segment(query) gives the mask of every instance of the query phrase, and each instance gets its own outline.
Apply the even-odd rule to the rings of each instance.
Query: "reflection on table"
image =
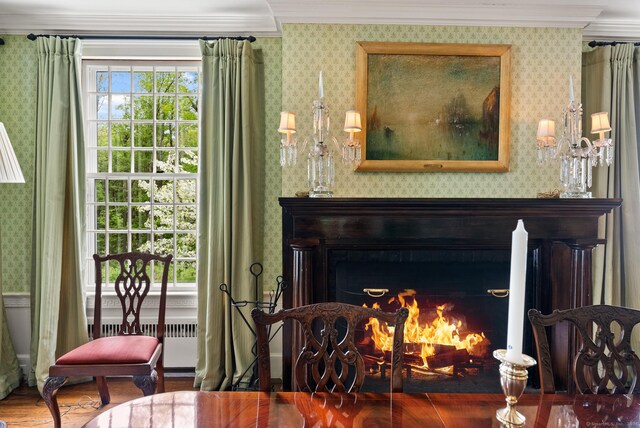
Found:
[[[276,393],[246,392],[202,392],[185,391],[153,395],[127,402],[106,411],[88,423],[87,427],[258,427],[422,427],[501,427],[495,416],[495,411],[504,405],[504,396],[497,394],[413,394],[401,393],[315,394],[282,392]],[[526,426],[539,428],[576,427],[640,427],[640,397],[550,394],[546,395],[526,394],[521,399],[517,409],[528,418]]]

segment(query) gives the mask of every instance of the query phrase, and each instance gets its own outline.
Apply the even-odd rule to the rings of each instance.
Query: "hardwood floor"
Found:
[[[134,385],[130,379],[122,378],[111,378],[108,380],[111,400],[107,406],[101,407],[97,387],[95,382],[66,386],[59,390],[58,395],[63,427],[80,427],[107,409],[114,407],[124,402],[143,396],[142,392]],[[52,426],[52,419],[49,411],[36,388],[23,385],[14,391],[6,398],[0,401],[0,421],[6,422],[9,428],[14,427],[43,427]],[[184,378],[166,377],[165,382],[165,392],[185,390],[197,390],[193,385],[193,377]]]

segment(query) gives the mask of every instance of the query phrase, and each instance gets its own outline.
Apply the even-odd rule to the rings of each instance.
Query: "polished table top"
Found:
[[[148,396],[127,402],[106,411],[88,423],[86,427],[271,427],[417,427],[421,428],[440,427],[500,427],[494,412],[505,405],[504,396],[496,394],[453,394],[431,393],[418,394],[400,393],[316,394],[284,392],[273,393],[251,392],[205,392],[181,391]],[[516,407],[527,419],[525,426],[539,428],[553,427],[578,428],[640,427],[640,395],[631,397],[603,395],[550,395],[524,394]]]

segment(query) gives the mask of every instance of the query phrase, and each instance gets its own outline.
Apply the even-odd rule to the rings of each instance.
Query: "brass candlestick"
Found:
[[[522,426],[526,420],[525,416],[518,412],[515,407],[526,386],[528,375],[527,368],[536,364],[536,360],[529,356],[523,354],[523,364],[515,364],[505,359],[506,353],[506,349],[499,349],[494,351],[493,356],[501,362],[499,369],[502,389],[505,394],[507,406],[496,411],[496,416],[499,421],[509,427]]]

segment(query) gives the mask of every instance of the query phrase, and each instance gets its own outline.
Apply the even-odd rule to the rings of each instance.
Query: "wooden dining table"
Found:
[[[107,410],[85,425],[90,428],[145,427],[343,427],[416,427],[420,428],[443,427],[478,428],[503,426],[496,420],[495,411],[505,405],[504,396],[497,394],[424,393],[362,393],[350,394],[275,392],[208,392],[178,391],[139,398]],[[640,396],[602,395],[524,394],[516,407],[526,418],[526,427],[547,428],[615,428],[640,427]]]

